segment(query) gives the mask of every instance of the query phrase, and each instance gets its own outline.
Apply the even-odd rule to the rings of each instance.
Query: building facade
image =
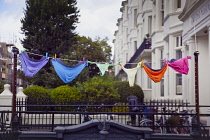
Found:
[[[170,59],[174,58],[176,59],[183,58],[187,56],[191,56],[191,59],[188,60],[189,64],[189,72],[187,75],[179,73],[168,67],[161,81],[157,83],[153,82],[147,75],[143,68],[140,68],[137,73],[135,79],[135,83],[141,86],[144,92],[145,99],[179,99],[195,104],[195,69],[194,52],[199,50],[199,86],[200,102],[205,105],[210,103],[210,89],[209,87],[210,81],[208,80],[210,67],[209,56],[210,52],[209,48],[210,16],[210,1],[194,0],[127,0],[122,2],[122,7],[120,10],[122,13],[122,17],[118,19],[117,25],[118,29],[115,33],[115,39],[113,40],[114,46],[114,63],[120,62],[127,68],[133,68],[139,62],[143,60],[148,63],[154,69],[160,69],[163,63],[164,59]],[[122,71],[120,66],[115,68],[115,76],[119,77],[119,80],[128,80],[127,74]]]
[[[0,80],[4,81],[5,84],[10,84],[11,86],[12,82],[12,68],[13,64],[12,61],[13,55],[11,51],[10,51],[12,46],[14,46],[13,44],[9,44],[2,42],[0,42],[0,69],[1,73],[0,76]]]

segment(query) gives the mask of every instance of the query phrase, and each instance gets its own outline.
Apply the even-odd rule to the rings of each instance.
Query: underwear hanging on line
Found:
[[[31,58],[29,58],[28,54],[26,52],[22,52],[21,54],[20,52],[20,57],[22,64],[23,71],[25,75],[25,76],[32,77],[44,66],[46,65],[49,60],[50,59],[45,57],[47,56],[43,56],[40,60],[36,60]]]
[[[165,63],[162,67],[161,69],[156,69],[158,70],[153,69],[146,63],[142,62],[142,65],[145,71],[150,78],[151,79],[156,83],[161,81],[162,77],[163,77],[168,65],[168,61],[165,61]]]
[[[179,59],[171,59],[168,64],[168,66],[175,70],[176,71],[182,74],[186,74],[187,75],[189,71],[188,63],[188,59],[191,59],[191,56],[187,56],[187,57]]]
[[[97,67],[98,66],[101,73],[100,74],[102,77],[105,73],[105,71],[107,71],[109,66],[111,65],[107,64],[100,64],[96,63]]]
[[[81,61],[75,65],[74,66],[70,66],[66,65],[58,58],[56,60],[52,59],[51,61],[54,68],[57,74],[64,83],[68,83],[75,79],[78,75],[84,68],[86,65],[87,67],[87,63],[83,61]]]
[[[135,76],[137,72],[141,65],[141,62],[139,62],[135,68],[130,69],[124,68],[124,67],[120,62],[120,65],[125,72],[127,73],[129,84],[130,87],[134,86],[135,78]]]
[[[105,72],[107,71],[109,66],[114,65],[120,65],[118,64],[102,64],[95,62],[88,61],[88,63],[92,64],[96,64],[98,67],[101,73],[99,74],[102,76],[104,76]]]

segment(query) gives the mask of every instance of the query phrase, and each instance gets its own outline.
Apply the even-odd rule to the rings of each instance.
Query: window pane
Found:
[[[161,88],[160,86],[161,92],[161,97],[165,96],[164,95],[164,79],[162,79],[161,82]]]
[[[137,41],[134,41],[134,49],[136,52],[137,48]]]
[[[152,16],[149,16],[148,19],[148,32],[150,36],[152,33]]]
[[[181,41],[180,39],[180,46],[182,46],[182,37],[180,37]]]
[[[182,74],[176,74],[176,95],[182,95]]]
[[[177,0],[177,8],[181,8],[181,0]]]
[[[134,28],[136,28],[137,24],[137,9],[134,9]]]
[[[164,26],[164,11],[161,11],[162,21],[162,26]]]
[[[151,84],[151,80],[149,76],[148,78],[148,82],[147,85],[148,89],[151,89],[152,88]],[[148,63],[151,68],[151,62],[148,62]]]
[[[182,58],[182,51],[180,50],[176,50],[176,59],[178,59]]]

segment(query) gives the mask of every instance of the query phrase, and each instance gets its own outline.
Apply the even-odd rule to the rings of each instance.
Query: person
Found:
[[[139,111],[139,107],[135,105],[138,105],[138,98],[135,96],[128,96],[127,99],[129,105],[133,105],[131,106],[129,106],[129,112],[138,112]],[[131,119],[131,123],[133,127],[134,126],[136,125],[136,114],[132,114],[130,115]]]

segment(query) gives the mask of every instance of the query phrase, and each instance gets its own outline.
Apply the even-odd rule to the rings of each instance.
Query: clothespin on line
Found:
[[[85,60],[84,56],[82,59],[84,65]]]
[[[46,59],[48,59],[48,52],[46,52]]]

